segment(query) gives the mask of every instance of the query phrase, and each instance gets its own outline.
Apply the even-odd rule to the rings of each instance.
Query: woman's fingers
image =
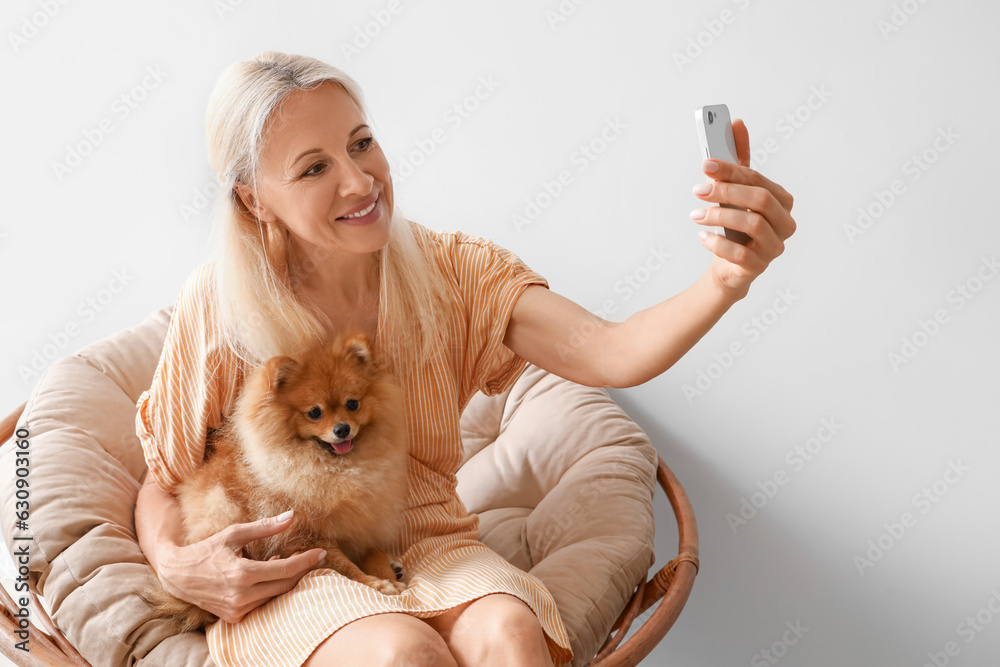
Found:
[[[287,558],[273,557],[267,561],[244,560],[247,584],[227,598],[227,605],[215,613],[221,618],[231,623],[238,622],[246,614],[277,596],[285,593],[294,588],[303,576],[316,567],[323,564],[326,550],[313,549],[306,552],[297,552]]]
[[[723,227],[745,233],[755,241],[755,248],[763,250],[765,255],[771,258],[777,257],[784,252],[784,243],[775,230],[762,215],[754,211],[721,207],[706,207],[692,211],[691,216],[699,225]]]
[[[784,252],[784,242],[796,231],[796,224],[791,214],[794,199],[783,187],[750,168],[749,134],[742,120],[735,120],[732,125],[739,164],[712,159],[704,160],[701,168],[709,180],[695,187],[694,194],[702,200],[724,205],[695,209],[690,216],[701,225],[723,227],[750,235],[750,241],[744,246],[717,234],[704,232],[700,235],[702,243],[715,255],[710,271],[717,284],[744,296],[751,282],[764,271],[772,260]]]
[[[244,559],[243,566],[251,585],[261,582],[299,578],[312,569],[322,564],[327,551],[317,548],[284,558],[275,557],[266,561],[259,561]]]
[[[774,182],[748,166],[736,165],[732,163],[713,159],[703,161],[702,170],[708,177],[716,181],[745,185],[764,189],[771,193],[775,199],[786,211],[790,212],[794,202],[792,195],[779,184]],[[714,167],[715,171],[710,170]]]
[[[750,153],[750,147],[749,134],[745,124],[741,119],[735,119],[732,123],[734,137],[736,144],[738,161],[741,166],[749,167],[751,154]]]
[[[287,592],[294,588],[301,578],[311,570],[312,565],[294,575],[280,579],[275,579],[260,581],[252,585],[248,590],[248,597],[264,602],[276,596]]]
[[[770,260],[762,256],[760,252],[751,249],[743,245],[730,240],[718,234],[705,232],[701,236],[702,244],[719,258],[739,267],[749,275],[756,276],[763,272]]]
[[[733,205],[741,209],[748,209],[759,214],[764,218],[780,239],[785,240],[794,233],[796,225],[789,212],[768,188],[717,180],[700,184],[695,187],[695,195],[704,201]]]
[[[272,536],[284,530],[291,524],[293,517],[292,510],[280,515],[246,523],[234,524],[225,529],[218,534],[223,540],[226,547],[232,549],[234,553],[239,552],[245,545],[254,540]]]

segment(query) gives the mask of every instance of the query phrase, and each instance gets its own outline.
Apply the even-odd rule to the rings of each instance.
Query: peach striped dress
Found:
[[[451,296],[444,317],[449,344],[406,383],[410,438],[409,495],[403,530],[392,551],[411,577],[410,587],[399,596],[387,596],[327,568],[311,571],[290,591],[255,609],[237,624],[218,621],[205,630],[210,652],[217,666],[299,666],[324,639],[348,622],[377,613],[398,612],[426,618],[484,595],[501,592],[514,595],[529,605],[541,622],[554,663],[561,666],[573,659],[568,637],[552,597],[540,580],[514,566],[479,541],[478,517],[469,514],[457,495],[455,474],[463,459],[459,416],[474,392],[499,393],[511,386],[527,363],[502,344],[506,325],[518,295],[530,284],[548,284],[513,254],[489,241],[460,233],[435,233],[413,222],[414,230],[428,253],[432,265],[445,276]],[[218,343],[215,307],[211,300],[212,263],[198,267],[186,281],[175,304],[161,356],[150,387],[137,401],[136,427],[151,476],[162,489],[170,492],[202,462],[207,430],[229,415],[246,371],[232,352]]]

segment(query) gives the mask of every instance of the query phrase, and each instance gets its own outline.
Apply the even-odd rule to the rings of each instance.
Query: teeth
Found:
[[[378,200],[376,199],[370,206],[356,213],[344,216],[344,218],[357,218],[362,217],[366,215],[372,211],[375,207]]]

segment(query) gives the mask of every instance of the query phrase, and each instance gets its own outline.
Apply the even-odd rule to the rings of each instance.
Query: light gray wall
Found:
[[[998,4],[983,1],[851,0],[835,3],[745,0],[675,3],[606,0],[482,3],[452,1],[99,3],[9,0],[3,7],[3,214],[0,218],[2,405],[11,408],[26,398],[38,377],[30,369],[133,324],[174,299],[184,277],[205,257],[208,234],[203,194],[214,182],[204,153],[203,114],[214,79],[227,64],[271,48],[316,56],[348,70],[365,88],[379,137],[394,166],[398,205],[426,226],[485,235],[519,254],[562,294],[618,320],[669,297],[693,282],[709,264],[687,212],[699,204],[689,188],[701,179],[693,118],[695,106],[723,102],[747,122],[760,171],[793,192],[799,231],[743,300],[673,370],[642,386],[613,394],[649,433],[690,494],[700,523],[703,566],[680,621],[645,665],[775,665],[760,652],[773,649],[777,664],[821,666],[943,664],[976,667],[1000,660],[998,500],[998,230],[996,209]],[[658,565],[676,548],[665,500],[659,499]],[[529,199],[546,205],[528,226],[514,224]],[[546,202],[546,186],[565,169],[568,185]],[[60,176],[53,167],[74,150],[85,155]],[[366,29],[375,35],[353,54],[347,49]],[[602,153],[582,162],[579,146],[591,143]],[[404,179],[402,165],[415,153],[421,164]],[[456,104],[475,108],[462,118],[451,111]],[[808,461],[794,451],[812,447]]]

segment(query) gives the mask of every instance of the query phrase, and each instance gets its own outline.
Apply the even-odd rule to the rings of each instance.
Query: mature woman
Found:
[[[733,204],[740,209],[709,207],[692,214],[701,225],[723,225],[749,234],[753,240],[745,247],[714,234],[702,233],[702,243],[715,255],[707,272],[686,291],[621,323],[609,323],[547,289],[546,281],[509,252],[488,241],[459,233],[435,233],[404,218],[394,206],[390,167],[368,124],[362,95],[356,83],[339,70],[311,58],[272,52],[231,66],[216,85],[206,117],[210,160],[226,194],[219,203],[220,252],[190,276],[179,296],[152,386],[138,400],[137,427],[149,469],[135,512],[140,545],[167,590],[221,617],[206,633],[213,659],[220,665],[550,665],[567,663],[573,655],[553,599],[539,580],[513,566],[478,541],[478,524],[456,496],[454,476],[462,457],[458,416],[475,391],[504,392],[529,362],[578,383],[595,386],[632,387],[662,373],[696,343],[779,253],[794,230],[789,193],[748,167],[749,139],[741,122],[734,123],[743,166],[707,161],[703,168],[712,179],[694,190],[704,201]],[[405,383],[410,437],[409,500],[405,526],[392,552],[410,576],[410,589],[397,596],[386,596],[324,567],[319,548],[264,563],[238,557],[243,544],[287,528],[289,516],[233,526],[197,544],[182,546],[179,510],[171,492],[202,461],[207,430],[228,416],[247,370],[272,356],[293,351],[317,338],[357,329],[368,333]]]

